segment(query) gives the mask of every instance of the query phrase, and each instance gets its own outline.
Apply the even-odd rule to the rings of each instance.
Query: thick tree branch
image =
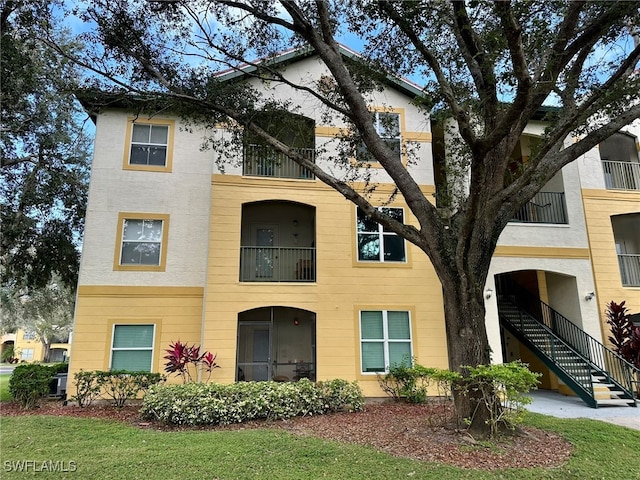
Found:
[[[477,142],[477,138],[471,124],[471,119],[468,113],[458,102],[452,87],[439,62],[436,55],[419,37],[416,31],[412,27],[407,18],[403,16],[392,6],[393,2],[383,1],[378,2],[378,8],[405,34],[412,44],[425,60],[436,77],[440,90],[446,102],[458,124],[461,136],[467,143],[473,147]]]
[[[454,0],[452,3],[454,19],[453,26],[458,45],[473,79],[482,106],[483,120],[487,128],[491,129],[496,120],[498,101],[495,75],[493,69],[494,64],[487,56],[482,45],[482,41],[476,33],[468,15],[464,1]]]

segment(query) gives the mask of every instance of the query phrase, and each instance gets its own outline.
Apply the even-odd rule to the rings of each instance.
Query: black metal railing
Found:
[[[276,151],[271,147],[266,145],[250,144],[245,144],[243,151],[243,175],[250,176],[302,179],[314,179],[315,177],[311,171],[303,167],[285,155]],[[315,162],[315,150],[312,148],[296,148],[294,150],[308,160]]]
[[[515,304],[545,326],[563,340],[584,357],[606,377],[608,381],[615,384],[633,399],[634,397],[634,376],[640,372],[635,367],[613,351],[585,332],[579,327],[523,287],[514,283],[501,286],[501,293],[509,293]]]
[[[240,282],[315,282],[316,249],[312,247],[276,247],[254,246],[241,246],[240,251]]]
[[[522,223],[568,224],[568,220],[565,202],[565,194],[562,192],[540,192],[534,197],[517,212],[511,220],[511,222]]]
[[[640,163],[634,162],[622,161],[602,160],[602,164],[605,181],[605,185],[607,189],[634,190],[640,190]]]
[[[618,259],[621,277],[622,285],[626,287],[635,287],[640,286],[640,254],[618,254]]]
[[[560,377],[578,395],[591,407],[597,407],[591,376],[591,367],[590,362],[558,336],[549,328],[518,307],[513,301],[513,297],[501,295],[499,299],[501,324],[510,331],[533,352],[536,352],[546,365]],[[505,304],[513,306],[513,312],[506,314]]]

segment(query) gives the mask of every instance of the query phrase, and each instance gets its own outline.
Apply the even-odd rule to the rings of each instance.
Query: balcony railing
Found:
[[[630,286],[635,287],[640,286],[640,254],[618,254],[618,258],[622,283],[623,286]]]
[[[264,145],[246,144],[244,147],[243,170],[243,175],[250,176],[303,179],[314,179],[313,173],[309,170],[301,166],[280,152],[276,152],[273,148]],[[314,162],[315,156],[315,151],[312,147],[303,149],[299,148],[294,150],[310,161]]]
[[[316,255],[315,248],[311,247],[301,248],[293,247],[242,246],[240,254],[240,282],[315,282],[315,261]]]
[[[534,198],[521,208],[521,210],[515,214],[511,221],[518,223],[535,223],[558,224],[568,224],[564,193],[560,192],[539,192]]]
[[[605,180],[606,189],[633,190],[640,190],[640,163],[633,162],[602,160],[603,169]]]

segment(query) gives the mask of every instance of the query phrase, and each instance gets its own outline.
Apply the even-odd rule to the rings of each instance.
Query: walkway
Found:
[[[573,396],[567,396],[554,392],[546,390],[535,390],[528,395],[533,398],[533,402],[525,407],[530,411],[560,418],[588,418],[607,422],[635,429],[640,430],[640,407],[608,406],[602,406],[598,408],[589,408],[580,398]]]

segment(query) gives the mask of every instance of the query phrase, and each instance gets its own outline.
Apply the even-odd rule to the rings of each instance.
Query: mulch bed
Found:
[[[364,412],[354,413],[339,413],[319,416],[295,418],[285,421],[257,421],[221,427],[198,427],[197,430],[231,430],[264,428],[281,429],[295,434],[369,446],[396,456],[422,461],[432,461],[472,469],[493,470],[509,468],[555,467],[563,465],[568,459],[573,449],[571,444],[558,435],[537,429],[526,427],[497,443],[477,442],[465,433],[446,426],[444,421],[450,417],[448,411],[443,411],[441,405],[415,405],[389,402],[367,405]],[[7,416],[32,415],[46,415],[109,419],[123,422],[142,428],[170,431],[197,429],[162,425],[142,419],[138,412],[138,406],[132,405],[119,409],[106,405],[94,405],[83,408],[50,400],[34,410],[22,410],[17,404],[3,402],[0,407],[0,415]]]

